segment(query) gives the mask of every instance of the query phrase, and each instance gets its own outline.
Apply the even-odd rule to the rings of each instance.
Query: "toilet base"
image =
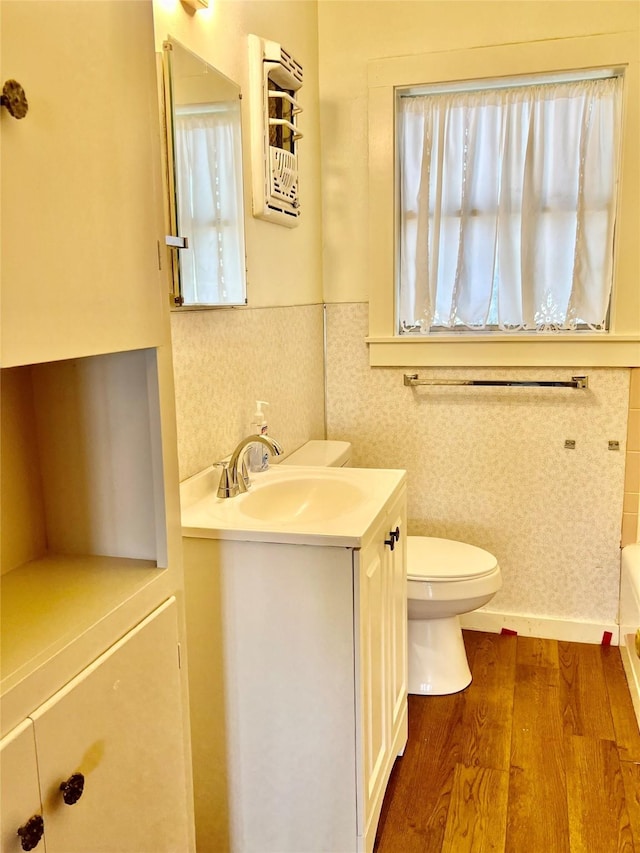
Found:
[[[420,695],[445,695],[461,691],[471,683],[472,678],[466,655],[459,616],[425,620],[408,619],[408,693]]]

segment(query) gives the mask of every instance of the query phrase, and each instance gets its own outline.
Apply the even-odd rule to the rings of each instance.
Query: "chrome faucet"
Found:
[[[215,464],[223,469],[222,470],[217,493],[218,498],[230,498],[247,491],[250,485],[250,481],[244,457],[247,449],[252,443],[260,443],[265,445],[275,457],[285,452],[279,442],[267,435],[255,434],[242,439],[233,452],[228,462],[220,462]]]

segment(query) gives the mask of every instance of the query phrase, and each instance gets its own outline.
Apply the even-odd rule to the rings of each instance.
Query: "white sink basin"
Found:
[[[322,540],[325,544],[359,547],[373,520],[387,501],[389,494],[400,488],[406,476],[404,471],[385,469],[328,468],[272,465],[267,472],[251,475],[252,483],[249,490],[232,498],[220,499],[216,494],[220,469],[209,468],[181,484],[183,536],[301,544],[315,544]]]
[[[250,518],[265,522],[286,523],[295,521],[304,522],[328,521],[353,510],[357,505],[365,500],[366,495],[360,487],[350,482],[334,478],[330,479],[317,474],[313,476],[304,476],[281,480],[275,480],[262,484],[236,499],[239,512]]]

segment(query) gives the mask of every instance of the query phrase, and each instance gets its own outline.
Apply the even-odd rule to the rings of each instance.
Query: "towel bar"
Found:
[[[405,373],[404,378],[404,386],[478,386],[501,387],[515,386],[520,387],[557,387],[581,389],[588,389],[588,376],[573,376],[570,381],[548,381],[526,380],[522,381],[502,380],[463,379],[439,380],[420,379],[417,373],[411,374]]]

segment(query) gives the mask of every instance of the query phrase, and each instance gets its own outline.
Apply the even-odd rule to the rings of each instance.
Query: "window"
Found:
[[[560,82],[516,81],[464,91],[399,92],[396,110],[398,165],[399,264],[398,271],[400,333],[432,333],[441,330],[474,330],[512,332],[606,330],[611,287],[619,143],[621,78],[609,75],[606,79],[580,79]]]
[[[371,366],[613,366],[624,367],[640,365],[640,208],[637,195],[640,141],[640,105],[639,46],[636,32],[619,33],[489,46],[375,60],[368,66],[369,306],[369,357]],[[548,174],[548,192],[534,230],[525,231],[536,251],[525,256],[524,276],[504,274],[521,263],[508,253],[525,249],[504,236],[523,211],[522,200],[510,198],[505,221],[502,173],[469,160],[481,183],[457,207],[452,199],[407,209],[405,237],[399,229],[401,200],[396,178],[399,173],[398,101],[405,111],[427,92],[444,99],[503,99],[503,85],[522,116],[525,97],[524,80],[535,81],[532,90],[558,86],[579,87],[577,77],[590,81],[583,85],[614,91],[601,116],[618,117],[617,138],[609,149],[613,156],[582,191],[582,209],[577,204],[580,194],[574,178],[571,192],[558,199],[555,166]],[[396,287],[401,264],[410,261],[406,242],[411,229],[428,231],[429,210],[450,216],[453,235],[463,219],[465,239],[449,257],[449,293],[437,277],[438,265],[431,262],[431,278],[416,275],[400,301]],[[573,258],[564,239],[553,245],[541,235],[555,237],[557,223],[569,234],[572,220],[574,236],[580,219],[578,239],[573,238]],[[533,307],[520,283],[535,281]],[[478,81],[488,82],[497,94],[478,92]],[[593,233],[606,235],[596,252]],[[434,187],[431,173],[421,189]],[[480,267],[483,272],[481,289],[476,288]],[[402,333],[402,322],[416,329]],[[578,277],[573,274],[574,265],[583,266]],[[424,255],[416,265],[427,269]]]
[[[241,304],[245,302],[244,285],[244,233],[241,166],[240,107],[236,100],[202,107],[194,106],[175,107],[174,134],[178,232],[189,238],[189,251],[180,253],[180,276],[185,304]]]

